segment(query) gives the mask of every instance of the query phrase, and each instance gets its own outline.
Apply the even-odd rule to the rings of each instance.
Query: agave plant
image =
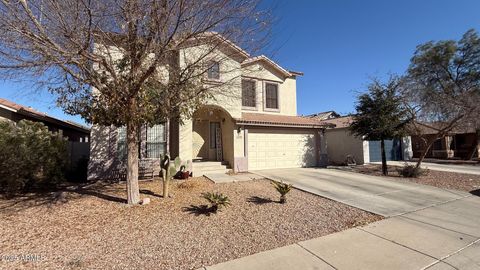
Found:
[[[208,192],[202,194],[202,197],[206,199],[211,205],[210,210],[214,213],[216,213],[219,209],[219,208],[228,206],[230,203],[229,197],[225,195],[220,193],[212,193]]]
[[[271,183],[274,187],[280,194],[280,203],[284,204],[285,202],[286,204],[286,194],[289,193],[292,187],[292,185],[290,184],[283,183],[283,180],[282,182],[274,181],[272,179]]]

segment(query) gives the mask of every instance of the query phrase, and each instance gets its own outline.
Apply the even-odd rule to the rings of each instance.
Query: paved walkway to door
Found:
[[[480,198],[463,192],[444,190],[432,187],[391,181],[384,178],[326,169],[283,169],[281,170],[264,170],[257,173],[268,178],[288,182],[301,189],[389,217],[381,221],[318,238],[271,250],[208,267],[207,270],[264,269],[386,269],[427,269],[432,270],[455,269],[480,269]]]

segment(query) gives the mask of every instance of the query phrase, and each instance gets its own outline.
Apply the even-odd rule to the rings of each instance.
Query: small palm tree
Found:
[[[271,183],[274,187],[280,194],[280,203],[284,204],[285,202],[286,204],[286,194],[289,193],[292,187],[292,185],[290,184],[283,183],[283,180],[282,182],[274,181],[272,179]]]
[[[229,197],[225,195],[220,193],[214,193],[206,192],[208,193],[203,193],[202,196],[204,198],[211,204],[211,208],[210,208],[213,213],[216,213],[219,209],[219,208],[228,206],[230,203]]]

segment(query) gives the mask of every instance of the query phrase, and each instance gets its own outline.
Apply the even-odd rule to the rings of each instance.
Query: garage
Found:
[[[306,167],[311,167],[316,166],[317,162],[316,152],[317,144],[315,134],[315,130],[301,129],[275,129],[271,128],[265,129],[259,129],[255,128],[248,131],[248,166],[249,170],[283,168]]]
[[[401,140],[395,139],[393,140],[385,140],[385,148],[386,160],[389,161],[394,161],[403,160],[402,153],[402,151]],[[369,141],[369,152],[370,162],[377,162],[381,161],[381,145],[380,141]]]

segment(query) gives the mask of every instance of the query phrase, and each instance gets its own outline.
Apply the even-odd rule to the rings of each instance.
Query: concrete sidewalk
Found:
[[[295,186],[313,193],[358,206],[363,209],[371,209],[390,218],[362,227],[358,227],[337,233],[260,253],[204,268],[209,270],[262,269],[282,270],[293,269],[424,269],[434,270],[455,269],[480,269],[480,197],[461,192],[449,191],[421,185],[395,182],[378,177],[363,176],[359,174],[329,170],[301,169],[288,169],[284,170],[262,171],[259,174],[278,180],[293,182]],[[281,177],[275,175],[280,171]]]
[[[446,164],[430,163],[426,162],[422,162],[422,163],[421,167],[427,169],[439,171],[453,172],[458,173],[471,174],[476,175],[480,175],[480,166],[472,165],[464,165]],[[387,164],[390,165],[401,166],[405,165],[405,161],[388,161]],[[415,162],[406,162],[411,165],[415,165],[417,163]],[[381,162],[372,162],[372,164],[381,164]]]
[[[480,212],[480,197],[469,197],[400,216],[390,218],[361,227],[351,229],[337,233],[260,253],[204,268],[208,270],[267,269],[278,270],[301,269],[397,269],[426,269],[433,270],[456,269],[480,269]]]

